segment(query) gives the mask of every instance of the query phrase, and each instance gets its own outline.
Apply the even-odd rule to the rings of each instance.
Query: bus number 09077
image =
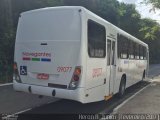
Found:
[[[57,72],[71,72],[72,68],[73,67],[57,67]]]

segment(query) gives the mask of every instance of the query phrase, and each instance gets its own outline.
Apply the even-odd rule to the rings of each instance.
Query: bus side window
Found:
[[[111,40],[108,39],[107,42],[107,66],[111,65],[110,64],[110,61],[111,57],[110,59],[111,55]]]
[[[143,48],[140,44],[140,58],[142,61],[143,57]]]
[[[115,65],[115,41],[112,41],[112,65]]]
[[[147,55],[146,50],[146,49],[147,48],[143,47],[143,59],[147,60],[146,59],[146,53]]]
[[[117,37],[117,48],[118,58],[122,57],[121,56],[121,47],[120,34],[118,34]]]
[[[127,59],[128,57],[127,53],[128,55],[128,41],[126,37],[122,36],[122,45],[123,43],[122,48],[122,56],[120,56],[124,59]]]
[[[117,37],[118,41],[118,58],[125,59],[129,58],[128,57],[128,48],[129,42],[127,38],[125,36],[121,35],[118,34],[118,39]]]
[[[134,59],[134,44],[131,40],[130,42],[130,46],[129,49],[130,47],[129,52],[129,57],[130,59]]]
[[[88,51],[89,57],[96,58],[105,58],[106,54],[106,31],[104,26],[91,20],[88,20]]]
[[[139,57],[139,44],[135,43],[135,59],[137,59],[138,61]]]

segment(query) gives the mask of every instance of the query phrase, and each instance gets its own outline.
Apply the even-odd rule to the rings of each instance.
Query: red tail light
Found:
[[[75,69],[74,74],[79,75],[81,74],[81,69],[82,68],[78,67],[76,68]]]
[[[78,75],[74,75],[73,78],[74,81],[78,81],[79,80],[79,76]]]
[[[76,89],[79,83],[79,82],[81,75],[81,68],[82,67],[79,66],[75,67],[75,68],[71,81],[69,85],[69,89]]]
[[[74,71],[74,73],[72,79],[74,81],[79,81],[79,80],[81,73],[81,68],[80,67],[76,67]]]

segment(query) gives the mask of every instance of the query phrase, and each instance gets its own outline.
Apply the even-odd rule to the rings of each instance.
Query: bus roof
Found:
[[[142,41],[137,38],[133,36],[121,29],[111,23],[106,20],[102,18],[90,11],[84,8],[83,8],[87,13],[93,15],[91,16],[98,18],[96,19],[100,19],[104,22],[111,26],[115,29],[116,29],[117,32],[124,35],[129,38],[130,38],[134,41],[148,48],[148,45]]]
[[[122,34],[128,37],[129,38],[130,38],[134,41],[138,43],[143,45],[144,46],[148,48],[148,45],[142,41],[126,32],[123,30],[114,25],[106,20],[100,17],[94,13],[81,6],[60,6],[56,7],[49,7],[37,9],[28,11],[21,13],[21,15],[30,14],[37,12],[54,10],[59,10],[74,9],[72,10],[76,9],[74,10],[80,9],[84,11],[85,13],[89,14],[94,17],[102,21],[108,25],[112,26],[115,30],[116,28],[116,31],[120,34]]]
[[[44,11],[42,12],[47,11],[45,12],[52,10],[60,10],[73,9],[77,10],[78,9],[86,9],[84,7],[78,6],[59,6],[57,7],[48,7],[37,9],[24,12],[21,13],[21,15],[30,14],[37,12],[39,12]]]

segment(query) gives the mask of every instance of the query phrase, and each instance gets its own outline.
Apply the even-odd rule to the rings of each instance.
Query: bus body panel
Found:
[[[22,83],[18,83],[15,79],[14,82],[14,89],[18,91],[31,92],[32,94],[36,94],[49,96],[53,96],[58,98],[62,98],[74,100],[78,101],[82,103],[87,103],[99,101],[104,100],[105,96],[113,95],[119,91],[120,84],[122,76],[126,74],[126,88],[136,83],[141,80],[144,70],[147,72],[148,60],[142,60],[122,59],[118,57],[118,34],[122,34],[128,38],[147,48],[148,52],[148,46],[134,37],[125,32],[108,22],[91,12],[82,7],[76,6],[78,7],[64,7],[46,8],[23,13],[20,18],[17,31],[15,47],[15,57],[14,59],[18,66],[18,71],[19,71]],[[88,36],[88,21],[90,20],[105,28],[106,48],[105,47],[106,56],[99,58],[91,57],[88,52],[89,48]],[[77,88],[74,90],[67,89],[71,81],[76,66],[81,66],[81,74],[79,83]],[[107,65],[108,59],[108,38],[112,43],[110,47],[115,44],[114,62]],[[49,86],[49,84],[61,86],[65,86],[67,88],[58,88],[54,86]],[[27,74],[23,74],[23,68],[26,72],[27,69]],[[44,75],[42,79],[40,75]],[[111,54],[111,61],[113,56]],[[52,93],[55,91],[55,94]]]
[[[118,57],[118,53],[117,56],[117,66],[118,70],[117,79],[121,79],[122,75],[126,75],[126,88],[127,88],[136,83],[142,80],[143,74],[145,70],[145,72],[147,76],[148,66],[147,68],[148,64],[148,60],[149,62],[148,58],[144,59],[132,59],[128,57],[127,59],[119,58]],[[131,41],[137,43],[137,44],[142,46],[146,48],[146,53],[144,54],[148,53],[148,45],[144,43],[136,38],[123,31],[119,29],[117,29],[117,34],[125,35],[124,36],[129,39],[131,39],[127,41]],[[119,86],[117,83],[116,86]],[[118,52],[118,48],[117,46],[117,50]]]
[[[75,68],[80,62],[80,55],[79,57],[80,51],[80,42],[60,41],[49,41],[51,42],[46,41],[48,45],[47,46],[43,46],[42,47],[41,42],[29,42],[17,43],[16,48],[15,61],[17,61],[18,67],[20,72],[20,76],[22,80],[23,83],[28,84],[33,84],[37,85],[48,86],[48,83],[52,83],[62,85],[68,85],[70,82]],[[42,73],[50,75],[48,79],[43,79],[37,78],[39,74],[44,74]],[[26,67],[27,71],[26,69],[27,74],[25,75],[21,74],[22,68],[20,67]],[[43,59],[46,60],[48,59],[48,61],[42,61]]]
[[[76,66],[81,66],[81,13],[79,12],[79,8],[71,9],[66,8],[62,9],[57,8],[53,9],[34,10],[30,12],[26,12],[21,14],[19,21],[17,32],[15,47],[15,62],[17,63],[22,83],[36,85],[44,86],[48,86],[49,84],[62,85],[68,86],[72,78],[72,76]],[[27,73],[22,74],[23,71]],[[80,87],[82,87],[80,83]]]
[[[78,101],[82,103],[87,103],[84,98],[85,93],[84,92],[84,88],[79,88],[75,90],[70,90],[55,88],[40,86],[36,85],[32,85],[28,84],[18,83],[15,81],[14,80],[13,88],[17,91],[21,91],[25,92],[30,93],[28,90],[28,87],[31,87],[32,93],[33,94],[35,94],[47,96],[59,98],[68,99]],[[55,96],[52,95],[53,89],[55,92]]]
[[[111,48],[110,63],[108,62],[109,58],[108,57],[110,55],[107,55],[107,72],[106,75],[107,73],[107,78],[109,81],[109,89],[108,87],[109,93],[105,96],[112,95],[113,95],[119,91],[119,87],[120,81],[119,77],[117,77],[118,75],[117,58],[117,33],[116,29],[112,26],[114,25],[109,24],[110,25],[106,26],[106,29],[108,29],[107,34],[107,42],[110,41],[111,41],[111,46],[110,46]],[[113,48],[113,43],[115,43],[115,48]],[[109,54],[108,50],[109,50],[107,47],[107,54]],[[114,54],[113,52],[114,50]]]
[[[89,102],[93,102],[97,101],[104,100],[104,96],[107,95],[108,95],[108,88],[107,90],[109,84],[107,83],[109,82],[106,78],[106,58],[99,58],[91,57],[90,58],[88,49],[89,50],[88,36],[87,33],[85,37],[86,47],[86,82],[85,84],[86,94],[88,94],[88,97],[86,97],[86,101]],[[104,26],[106,24],[101,19],[97,18],[94,16],[86,12],[86,16],[87,16],[85,21],[86,23],[86,28],[88,34],[88,21],[91,20]],[[106,84],[103,83],[106,81]],[[103,22],[104,24],[102,24]]]

